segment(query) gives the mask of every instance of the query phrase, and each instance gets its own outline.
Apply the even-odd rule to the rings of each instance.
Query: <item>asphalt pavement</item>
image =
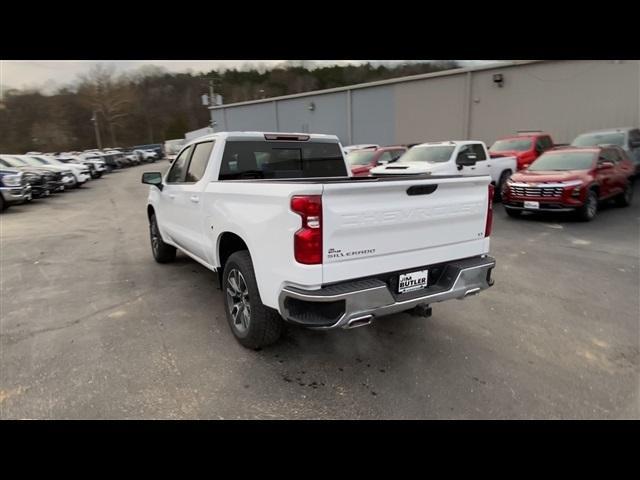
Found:
[[[433,305],[433,316],[427,319],[403,313],[379,319],[369,326],[346,331],[317,332],[289,326],[280,343],[256,352],[242,348],[234,339],[227,325],[216,275],[180,252],[174,264],[158,265],[151,256],[145,208],[148,187],[140,184],[141,172],[167,169],[166,162],[116,171],[81,188],[10,209],[0,215],[0,419],[136,419],[141,418],[274,419],[640,419],[640,186],[631,208],[604,206],[592,223],[582,223],[562,215],[509,219],[500,204],[496,204],[491,253],[496,259],[495,286],[477,296]]]

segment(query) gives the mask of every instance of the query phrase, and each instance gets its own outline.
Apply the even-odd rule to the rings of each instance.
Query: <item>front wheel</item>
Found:
[[[630,205],[632,201],[633,193],[633,187],[632,182],[628,181],[623,192],[619,195],[615,199],[617,206],[626,207]]]
[[[247,250],[236,252],[230,256],[225,265],[222,278],[224,295],[225,311],[228,322],[233,333],[238,342],[246,348],[257,349],[271,344],[277,341],[282,333],[283,325],[283,320],[275,310],[267,307],[261,302],[251,258]]]
[[[498,184],[495,189],[494,200],[497,201],[501,201],[503,196],[504,189],[507,188],[506,183],[512,174],[511,170],[507,170],[502,173],[499,179]]]
[[[155,215],[151,215],[150,220],[150,236],[152,251],[155,260],[159,263],[167,263],[173,261],[176,256],[176,248],[165,243],[162,239],[157,223]]]
[[[594,219],[597,213],[598,207],[598,196],[596,190],[589,190],[583,206],[578,209],[576,213],[579,219],[586,222],[590,221]]]

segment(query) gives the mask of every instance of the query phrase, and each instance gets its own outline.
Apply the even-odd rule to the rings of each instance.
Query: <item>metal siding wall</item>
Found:
[[[305,132],[337,135],[344,145],[348,140],[347,115],[347,92],[312,96],[278,101],[278,123],[281,132]],[[315,105],[315,110],[311,111],[307,108],[312,101]],[[274,106],[270,105],[272,112]]]
[[[395,86],[383,86],[352,90],[352,144],[375,143],[382,145],[390,145],[396,142],[395,120]]]
[[[579,133],[597,129],[633,125],[638,125],[639,95],[639,61],[628,61],[618,64],[607,61],[555,61],[473,73],[471,97],[471,137],[491,144],[498,138],[512,134],[521,129],[541,129],[549,132],[558,143],[570,143]],[[493,73],[503,73],[504,85],[501,89],[493,84]]]
[[[225,109],[226,113],[227,125],[225,126],[228,131],[276,131],[276,120],[272,103],[257,104],[244,106],[230,107]]]
[[[395,124],[396,138],[395,143],[414,143],[431,141],[463,139],[464,133],[465,89],[466,73],[449,76],[439,77],[396,84],[392,87],[395,89],[396,113]]]

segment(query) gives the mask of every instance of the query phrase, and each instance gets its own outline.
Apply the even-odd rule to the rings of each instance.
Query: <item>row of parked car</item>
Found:
[[[448,141],[385,147],[373,144],[342,147],[353,176],[379,176],[421,174],[450,175],[490,175],[495,189],[495,200],[501,200],[508,214],[514,218],[525,212],[575,212],[580,219],[590,221],[595,217],[600,203],[606,200],[613,200],[621,206],[629,206],[633,192],[633,180],[640,172],[640,128],[626,127],[589,132],[579,135],[569,144],[556,144],[548,133],[537,131],[522,131],[514,135],[496,140],[489,149],[482,141]]]
[[[143,145],[127,149],[119,148],[93,149],[83,151],[46,153],[30,152],[26,154],[0,154],[0,212],[12,205],[28,202],[35,198],[41,198],[73,188],[78,188],[88,182],[114,170],[156,161],[165,158],[163,144]]]

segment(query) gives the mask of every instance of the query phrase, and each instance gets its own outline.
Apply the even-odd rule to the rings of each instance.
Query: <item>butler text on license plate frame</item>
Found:
[[[428,278],[428,270],[421,270],[408,273],[400,274],[398,282],[398,293],[406,293],[414,291],[423,289],[427,286]]]

